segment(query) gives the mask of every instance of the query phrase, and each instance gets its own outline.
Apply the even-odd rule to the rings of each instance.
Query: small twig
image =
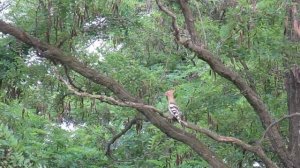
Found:
[[[297,116],[300,116],[300,113],[298,112],[288,115],[286,115],[279,119],[280,120],[275,121],[268,126],[263,134],[263,136],[261,138],[258,143],[261,144],[263,141],[268,131],[274,126],[278,124],[280,124],[278,123],[285,119]]]

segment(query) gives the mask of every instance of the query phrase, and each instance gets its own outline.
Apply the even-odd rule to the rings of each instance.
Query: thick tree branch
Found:
[[[266,106],[260,97],[244,80],[239,74],[233,71],[229,68],[225,66],[220,59],[212,54],[209,50],[205,49],[203,44],[199,41],[193,42],[193,40],[189,40],[181,44],[196,54],[198,58],[208,63],[213,70],[221,76],[230,81],[238,88],[249,103],[254,109],[259,117],[264,128],[266,128],[271,124],[273,120]],[[290,159],[289,154],[287,151],[286,146],[280,134],[278,129],[275,127],[271,127],[267,134],[275,151],[276,151],[281,160],[287,167],[291,167],[293,165]],[[194,24],[194,19],[191,11],[188,5],[188,1],[184,0],[178,0],[181,7],[181,10],[185,18],[185,23],[189,26],[188,31],[189,30],[191,36],[195,35],[194,39],[197,39],[196,32]],[[162,11],[168,15],[173,19],[176,19],[175,14],[166,8],[162,6],[160,0],[156,0],[157,4]]]
[[[182,11],[184,14],[185,21],[187,28],[187,29],[191,37],[191,41],[196,44],[201,44],[201,42],[199,40],[196,30],[194,22],[194,20],[192,12],[188,6],[188,1],[184,0],[179,0],[179,5],[180,3]]]
[[[121,132],[116,135],[107,143],[105,155],[109,156],[110,158],[111,156],[111,150],[110,148],[113,143],[119,138],[123,135],[129,130],[130,130],[133,125],[136,124],[136,123],[138,119],[136,118],[133,119],[127,123],[125,127]]]
[[[114,93],[120,100],[138,103],[142,103],[142,101],[136,97],[133,97],[124,87],[114,80],[85,65],[74,57],[70,56],[66,56],[61,50],[50,45],[42,42],[35,38],[9,24],[5,23],[4,21],[0,20],[0,31],[6,34],[10,34],[21,41],[37,49],[41,53],[38,56],[57,61],[57,62],[67,66],[71,69],[77,72],[83,76],[89,79],[97,84],[102,85],[106,87]],[[193,150],[209,163],[212,167],[219,168],[224,168],[228,166],[212,151],[203,143],[197,139],[194,135],[176,127],[167,122],[168,121],[153,110],[143,107],[135,108],[140,112],[154,125],[171,138],[172,138],[190,146]]]

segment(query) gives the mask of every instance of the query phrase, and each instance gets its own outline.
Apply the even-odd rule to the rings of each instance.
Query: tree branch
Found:
[[[176,41],[180,43],[181,42],[183,41],[180,36],[180,29],[178,25],[177,24],[177,20],[176,15],[165,7],[164,7],[160,1],[161,0],[156,0],[156,2],[158,5],[159,9],[163,11],[172,18],[172,28],[174,29],[174,33],[173,34],[176,39]]]
[[[66,85],[68,89],[76,95],[82,97],[86,97],[94,99],[97,99],[103,102],[107,103],[111,105],[115,105],[123,107],[143,108],[147,108],[153,110],[153,111],[161,113],[161,112],[154,107],[149,105],[146,105],[142,103],[138,103],[127,101],[118,100],[112,97],[107,96],[103,95],[99,95],[91,94],[87,92],[80,91],[71,84],[61,76],[59,75],[57,70],[56,69],[52,69],[54,70],[54,73],[58,80],[62,82]]]
[[[271,128],[272,127],[278,124],[280,124],[278,123],[285,119],[290,118],[297,116],[300,116],[300,114],[298,111],[297,113],[289,114],[291,115],[286,115],[282,117],[268,126],[266,130],[264,132],[260,140],[259,139],[259,144],[261,144],[265,137],[267,133]]]
[[[198,126],[188,122],[183,122],[182,124],[188,128],[204,134],[216,141],[220,142],[229,143],[233,144],[240,147],[245,150],[251,152],[255,154],[264,162],[267,167],[277,167],[277,165],[270,159],[268,157],[263,150],[260,145],[256,145],[254,146],[250,145],[239,139],[234,137],[223,136],[204,128],[202,128]]]
[[[136,124],[136,123],[138,119],[136,118],[133,119],[127,123],[125,127],[121,132],[116,135],[107,143],[105,155],[109,156],[110,158],[111,156],[111,151],[110,146],[119,138],[123,135],[135,124]]]
[[[194,20],[192,12],[188,6],[188,1],[186,0],[178,0],[181,7],[181,9],[184,15],[185,21],[187,28],[188,31],[191,37],[191,42],[195,43],[196,44],[201,44],[201,42],[199,40],[196,30],[194,22]]]
[[[81,92],[82,91],[84,91],[74,83],[69,74],[69,70],[67,66],[62,66],[64,67],[64,71],[66,76],[68,80],[68,83],[75,89],[76,89]],[[57,70],[55,74],[58,75],[59,75],[58,72]]]

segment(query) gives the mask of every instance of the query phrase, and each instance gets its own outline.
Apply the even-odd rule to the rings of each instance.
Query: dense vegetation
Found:
[[[0,167],[180,167],[184,168],[205,167],[252,167],[256,165],[271,167],[296,167],[294,158],[300,157],[300,150],[293,155],[286,155],[292,151],[281,145],[289,146],[292,118],[299,122],[299,117],[288,117],[277,123],[276,121],[289,113],[287,92],[284,85],[287,74],[292,67],[300,64],[298,36],[295,25],[298,17],[297,3],[288,1],[268,0],[228,0],[221,1],[209,0],[195,1],[176,0],[170,1],[138,0],[23,0],[0,2],[0,72]],[[168,119],[167,103],[164,93],[170,89],[175,89],[177,103],[189,123],[185,127]],[[275,127],[270,127],[266,133],[266,128],[273,123]]]

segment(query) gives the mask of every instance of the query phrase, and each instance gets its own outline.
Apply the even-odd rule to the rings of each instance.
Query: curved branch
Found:
[[[265,137],[268,131],[274,126],[278,124],[280,124],[278,123],[285,119],[290,118],[297,116],[300,116],[300,115],[299,111],[298,113],[295,113],[288,115],[283,116],[283,117],[269,125],[263,134],[260,140],[259,139],[259,144],[261,144]]]
[[[70,76],[68,67],[66,66],[62,66],[64,67],[64,71],[69,83],[71,86],[79,91],[84,91],[74,83]],[[57,75],[59,74],[57,73],[56,73]]]
[[[111,151],[110,146],[119,138],[123,135],[135,124],[136,124],[136,123],[138,119],[136,118],[133,119],[127,123],[125,128],[119,133],[116,135],[107,143],[105,155],[109,156],[110,158],[111,156]]]
[[[158,0],[156,0],[156,2],[158,5],[159,9],[163,11],[172,18],[172,28],[174,29],[174,33],[173,33],[175,37],[178,42],[183,41],[180,38],[180,29],[178,25],[177,24],[177,19],[175,14],[162,5],[160,1]]]
[[[267,167],[271,167],[274,168],[278,166],[270,159],[268,157],[263,150],[260,145],[256,145],[254,146],[250,145],[243,141],[237,138],[233,137],[223,136],[204,128],[202,128],[198,126],[191,123],[185,122],[181,123],[186,127],[204,134],[216,141],[220,142],[229,143],[233,144],[240,147],[245,150],[251,152],[255,154],[264,162]]]

